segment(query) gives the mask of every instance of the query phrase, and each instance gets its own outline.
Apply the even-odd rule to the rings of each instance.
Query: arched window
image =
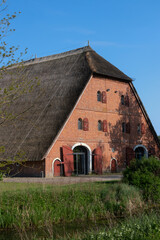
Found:
[[[78,129],[81,130],[83,129],[82,124],[82,119],[80,117],[78,120]]]
[[[122,124],[122,132],[125,133],[126,131],[126,125],[124,121]]]
[[[122,95],[121,98],[121,104],[124,105],[125,103],[124,99],[124,95]]]
[[[100,102],[101,102],[101,97],[102,99],[101,92],[99,90],[97,93],[97,101]]]
[[[100,119],[98,122],[98,131],[102,131],[102,121]]]
[[[136,159],[142,159],[142,157],[144,157],[148,158],[148,151],[146,147],[142,145],[139,145],[135,146],[133,150],[134,150]]]
[[[141,158],[145,156],[145,149],[142,147],[137,147],[135,150],[135,155],[136,159],[143,159]]]

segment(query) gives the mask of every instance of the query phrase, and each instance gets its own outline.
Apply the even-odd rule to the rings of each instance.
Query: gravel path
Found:
[[[85,182],[89,182],[106,181],[110,181],[115,180],[119,181],[122,179],[122,175],[101,175],[97,176],[89,176],[67,177],[63,177],[45,178],[5,178],[4,177],[3,182],[9,182],[32,183],[36,183],[51,184],[62,185],[76,183]]]

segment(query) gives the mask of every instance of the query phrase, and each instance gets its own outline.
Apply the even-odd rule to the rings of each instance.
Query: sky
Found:
[[[88,39],[92,48],[98,53],[134,80],[133,82],[158,135],[160,135],[160,73],[160,5],[160,0],[42,0],[8,0],[6,12],[11,13],[21,11],[21,13],[14,21],[12,26],[17,30],[13,33],[7,35],[7,43],[18,46],[22,49],[28,48],[27,59],[36,57],[41,57],[58,53],[82,47],[88,45]]]

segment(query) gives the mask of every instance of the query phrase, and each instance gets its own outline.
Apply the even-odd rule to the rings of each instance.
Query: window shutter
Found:
[[[126,147],[126,166],[129,166],[130,165],[130,161],[134,159],[135,157],[135,153],[132,148],[128,147]]]
[[[144,134],[145,134],[145,126],[143,122],[141,125],[141,133]]]
[[[125,97],[125,106],[129,107],[129,98],[127,94]]]
[[[93,154],[93,160],[94,172],[97,174],[102,174],[102,151],[100,147],[96,147],[98,148],[94,149]]]
[[[107,132],[107,121],[105,119],[103,122],[103,132]]]
[[[126,125],[126,133],[128,133],[129,135],[130,131],[130,124],[129,121]]]
[[[89,123],[87,118],[84,118],[83,121],[83,129],[84,131],[88,131],[89,129]]]
[[[106,92],[104,90],[102,93],[102,103],[106,103]]]

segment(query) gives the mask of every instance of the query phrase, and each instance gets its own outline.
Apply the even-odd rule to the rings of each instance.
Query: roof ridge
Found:
[[[29,59],[29,60],[23,62],[22,64],[26,65],[25,66],[27,65],[34,64],[42,62],[50,61],[51,60],[58,59],[73,55],[80,54],[84,52],[93,51],[93,50],[90,46],[87,46],[83,47],[72,50],[60,53],[51,55],[38,58]],[[15,67],[15,65],[13,66],[10,68]]]

